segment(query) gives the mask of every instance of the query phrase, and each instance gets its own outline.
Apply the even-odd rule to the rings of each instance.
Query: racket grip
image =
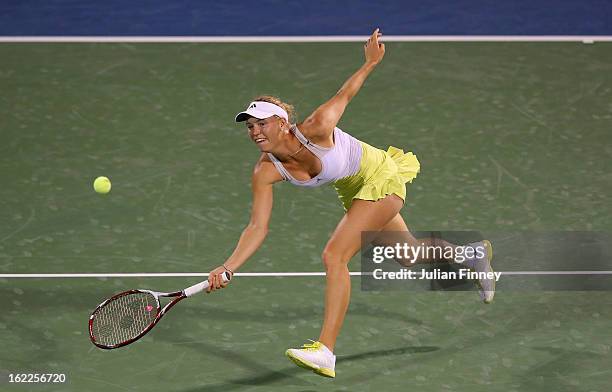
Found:
[[[208,280],[206,280],[201,282],[187,288],[184,291],[185,296],[188,297],[192,296],[200,292],[205,290],[209,287],[209,283]],[[223,272],[221,275],[224,282],[228,282],[231,278],[227,272]]]

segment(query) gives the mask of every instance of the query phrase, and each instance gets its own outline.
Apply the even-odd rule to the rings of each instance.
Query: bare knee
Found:
[[[322,260],[326,270],[329,270],[335,268],[342,267],[346,267],[350,258],[338,251],[330,247],[326,247],[323,251],[322,256]]]

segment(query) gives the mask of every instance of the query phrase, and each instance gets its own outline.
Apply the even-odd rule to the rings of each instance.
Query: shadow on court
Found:
[[[255,376],[243,377],[235,379],[222,383],[211,384],[195,388],[183,390],[182,392],[200,392],[222,390],[226,391],[241,388],[246,385],[251,386],[263,386],[281,382],[285,385],[305,386],[313,384],[303,380],[297,376],[301,374],[309,374],[309,372],[296,366],[292,366],[277,370],[268,369],[262,372],[263,366],[257,364],[234,352],[226,351],[221,351],[216,354],[229,361],[249,368],[260,373]],[[418,347],[411,346],[394,349],[378,350],[365,352],[346,356],[338,357],[337,363],[342,363],[374,359],[372,358],[387,357],[408,354],[420,354],[432,352],[439,350],[441,348],[434,346],[422,346]]]

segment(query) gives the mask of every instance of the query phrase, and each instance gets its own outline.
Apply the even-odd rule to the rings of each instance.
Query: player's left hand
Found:
[[[385,52],[385,45],[378,42],[380,37],[381,39],[382,35],[378,27],[373,33],[365,44],[364,47],[366,63],[377,64],[383,59]]]

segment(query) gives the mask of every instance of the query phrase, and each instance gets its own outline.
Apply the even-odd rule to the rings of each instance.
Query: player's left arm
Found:
[[[377,28],[370,37],[364,46],[365,56],[365,62],[343,85],[337,93],[329,100],[315,110],[300,126],[305,135],[316,140],[324,140],[330,137],[333,131],[343,114],[347,106],[352,99],[358,92],[369,75],[380,62],[384,56],[385,50],[384,44],[379,43],[379,39],[382,35]]]

